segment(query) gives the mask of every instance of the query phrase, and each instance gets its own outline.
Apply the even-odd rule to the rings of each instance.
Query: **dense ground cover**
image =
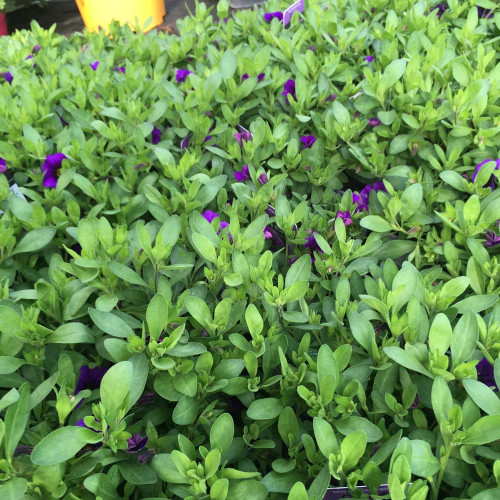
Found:
[[[0,360],[0,499],[262,499],[321,500],[328,486],[368,486],[374,499],[380,485],[388,483],[391,499],[459,498],[498,499],[500,494],[500,360],[499,165],[500,15],[491,1],[451,1],[439,5],[401,0],[311,2],[285,28],[280,20],[285,4],[243,11],[228,19],[227,3],[219,4],[216,23],[201,3],[194,15],[179,22],[180,38],[113,28],[111,40],[102,33],[75,35],[69,40],[37,27],[0,40]]]

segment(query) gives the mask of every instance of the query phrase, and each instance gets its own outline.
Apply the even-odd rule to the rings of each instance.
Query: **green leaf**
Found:
[[[452,328],[448,318],[445,314],[439,312],[434,319],[429,332],[429,346],[431,353],[439,352],[439,355],[444,355],[448,348],[449,347],[452,335]]]
[[[440,464],[438,459],[433,454],[430,444],[426,441],[415,439],[410,440],[412,451],[411,472],[416,475],[425,478],[434,476],[440,469]]]
[[[407,61],[403,59],[399,59],[394,61],[393,61],[385,68],[383,76],[380,81],[379,87],[383,93],[384,93],[398,82],[404,74],[406,69]]]
[[[332,108],[335,119],[339,124],[345,126],[349,126],[351,119],[349,112],[337,99],[333,103]]]
[[[206,328],[212,321],[212,316],[210,311],[207,305],[203,300],[198,297],[194,296],[190,296],[185,299],[184,305],[191,316],[199,323]]]
[[[229,449],[234,437],[234,422],[232,416],[227,413],[223,413],[214,422],[210,430],[210,444],[212,449],[218,448],[222,455]]]
[[[35,446],[31,455],[31,461],[37,465],[56,465],[72,458],[85,446],[86,442],[81,439],[81,433],[82,427],[72,426],[58,428],[45,437]]]
[[[300,281],[307,281],[311,273],[311,257],[308,255],[304,255],[293,263],[289,269],[286,275],[285,282],[285,288],[290,287],[294,283]]]
[[[470,379],[463,379],[462,382],[466,391],[477,406],[488,414],[491,415],[500,415],[500,400],[495,392],[488,386],[476,380]]]
[[[360,225],[365,228],[375,232],[387,232],[392,230],[391,224],[386,220],[379,216],[373,215],[369,215],[362,218],[360,222]]]
[[[375,332],[372,325],[364,315],[356,311],[351,311],[348,315],[349,324],[351,329],[351,332],[356,341],[372,356],[373,354],[373,346],[376,345],[375,340]]]
[[[158,482],[158,478],[153,468],[147,464],[140,464],[136,462],[132,462],[120,462],[119,467],[120,472],[127,483],[134,485],[155,484]]]
[[[14,388],[12,388],[5,394],[0,398],[0,412],[4,410],[4,409],[17,402],[18,401],[20,396],[18,391]],[[0,436],[0,441],[1,443],[2,439]]]
[[[367,419],[363,417],[355,416],[352,415],[345,419],[338,420],[333,424],[339,432],[344,435],[347,435],[355,431],[361,430],[364,434],[367,442],[379,442],[382,437],[382,433],[378,427]]]
[[[419,208],[421,204],[423,196],[423,190],[422,185],[417,183],[418,184],[411,184],[403,193],[401,197],[402,207],[400,214],[401,218],[403,222],[412,217]]]
[[[124,280],[125,282],[145,286],[147,286],[146,282],[133,270],[129,267],[119,262],[114,261],[107,264],[108,269],[115,275]]]
[[[8,407],[4,420],[5,428],[4,446],[5,450],[5,455],[10,462],[13,456],[15,450],[25,431],[29,419],[31,398],[30,397],[30,388],[29,383],[24,383],[19,389],[19,398],[17,402]]]
[[[315,417],[313,421],[314,435],[317,444],[319,449],[324,457],[328,459],[331,453],[337,454],[339,448],[337,439],[334,431],[331,425],[327,422],[321,418]]]
[[[432,407],[437,419],[438,423],[448,420],[448,415],[453,403],[451,393],[447,383],[443,377],[437,376],[434,380],[432,387],[431,395]]]
[[[54,344],[58,344],[95,343],[95,337],[87,326],[81,323],[75,322],[71,322],[63,325],[56,329],[48,338],[48,343]]]
[[[19,477],[15,477],[11,479],[0,485],[0,498],[3,500],[23,500],[28,486],[28,482],[26,479]]]
[[[33,409],[47,397],[53,389],[58,379],[60,371],[57,371],[45,380],[32,392],[30,400],[30,408]]]
[[[115,337],[122,337],[126,338],[135,333],[126,322],[114,314],[91,308],[89,308],[89,314],[92,320],[99,329],[106,333]]]
[[[26,364],[26,361],[12,356],[0,356],[0,375],[5,375],[13,373],[22,365]]]
[[[351,433],[345,437],[341,444],[340,449],[344,459],[342,467],[343,472],[345,473],[357,466],[366,449],[367,441],[367,435],[362,431],[358,430]]]
[[[157,342],[162,332],[165,328],[168,322],[168,303],[162,294],[156,294],[149,303],[146,312],[146,320],[151,337]]]
[[[210,262],[215,264],[217,261],[217,256],[215,248],[211,241],[206,237],[201,234],[197,233],[192,233],[192,240],[196,250],[200,256]]]
[[[98,473],[90,476],[85,479],[83,483],[84,487],[89,491],[94,494],[96,498],[99,498],[103,500],[119,500],[120,496],[117,494],[116,489],[111,479],[106,474],[102,473]]]
[[[12,255],[23,253],[32,253],[40,250],[50,243],[56,234],[56,227],[41,227],[43,228],[33,229],[22,238],[16,246],[11,254]]]
[[[481,445],[486,444],[500,439],[500,415],[489,415],[481,418],[466,430],[464,441],[463,439],[462,444]]]
[[[183,396],[177,404],[174,409],[172,418],[175,424],[180,425],[191,425],[196,420],[198,413],[199,404],[196,399],[187,396]]]
[[[247,308],[245,314],[245,320],[252,337],[256,337],[262,333],[263,327],[263,321],[261,316],[258,310],[254,304],[250,304]]]
[[[425,369],[421,364],[415,357],[399,347],[395,346],[390,346],[388,347],[384,347],[383,349],[386,355],[390,358],[406,368],[417,372],[427,376],[433,378],[432,374]]]
[[[236,57],[234,53],[231,49],[227,49],[221,59],[220,64],[220,70],[225,80],[229,79],[229,78],[233,77],[237,67],[237,61]]]
[[[101,401],[106,410],[110,412],[117,410],[121,407],[130,390],[133,373],[133,364],[129,361],[122,361],[111,367],[105,374],[101,382],[100,389],[100,393]]]
[[[476,318],[471,312],[466,312],[460,319],[453,330],[450,344],[454,368],[464,362],[468,361],[472,355],[476,347],[476,343],[479,335],[479,331]]]
[[[250,419],[255,420],[264,420],[273,419],[278,417],[283,408],[283,406],[280,400],[275,398],[264,398],[253,401],[247,410],[247,414]]]

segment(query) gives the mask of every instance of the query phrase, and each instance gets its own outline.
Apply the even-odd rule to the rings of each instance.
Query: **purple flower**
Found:
[[[250,76],[246,73],[244,74],[243,74],[241,78],[242,78],[243,81],[247,80],[249,77]]]
[[[414,409],[418,408],[419,403],[419,399],[418,394],[417,394],[414,399],[413,403],[411,404],[410,409]]]
[[[95,61],[94,63],[89,63],[89,66],[94,70],[92,71],[96,71],[99,65],[99,61]]]
[[[40,51],[43,48],[39,45],[37,44],[33,47],[32,52],[32,53],[36,53]]]
[[[387,191],[383,183],[384,182],[376,182],[372,185],[367,185],[361,190],[359,195],[353,193],[352,197],[354,202],[357,206],[355,213],[362,212],[365,208],[367,212],[368,210],[369,198],[369,194],[371,190],[380,191]]]
[[[286,97],[286,101],[287,105],[289,103],[288,96],[288,95],[292,95],[294,99],[296,99],[296,95],[295,80],[291,79],[290,79],[285,82],[284,86],[284,90],[281,94]]]
[[[271,232],[270,231],[268,226],[266,226],[264,230],[264,233],[265,239],[271,239],[273,236]]]
[[[337,97],[337,94],[332,94],[325,99],[333,102]]]
[[[447,7],[447,4],[445,3],[441,3],[432,8],[430,12],[437,10],[437,16],[439,20],[444,13]]]
[[[201,214],[203,218],[204,218],[210,223],[215,219],[219,217],[219,214],[211,211],[210,210],[206,210],[205,212]]]
[[[479,6],[476,6],[478,10],[478,16],[481,18],[493,18],[494,14],[493,14],[492,10],[483,8]]]
[[[15,457],[22,455],[31,455],[32,452],[34,448],[33,446],[21,445],[20,445],[16,447],[14,452],[13,455]]]
[[[147,392],[142,395],[139,399],[136,404],[139,406],[153,404],[155,403],[155,393],[153,392]]]
[[[217,234],[219,235],[223,229],[224,229],[229,226],[229,223],[225,221],[221,221],[219,227]]]
[[[373,127],[375,127],[381,125],[381,121],[377,118],[374,117],[370,119],[369,120],[368,124]]]
[[[489,159],[487,159],[482,162],[478,164],[474,173],[471,178],[472,182],[474,182],[482,166],[487,163],[493,161],[495,161],[496,165],[495,170],[499,170],[500,166],[500,159],[493,160]],[[495,188],[495,177],[496,176],[492,175],[489,181],[482,187],[485,188],[489,186],[490,186],[493,191]]]
[[[155,456],[155,452],[152,450],[147,450],[139,455],[137,459],[138,462],[142,464],[144,464],[149,461],[149,460]]]
[[[351,213],[348,211],[338,211],[336,217],[342,219],[342,222],[343,220],[345,226],[348,226],[352,224],[353,222],[351,218]]]
[[[493,231],[486,231],[485,236],[486,236],[486,240],[485,245],[488,247],[492,247],[497,245],[500,244],[500,236],[498,235]]]
[[[2,174],[6,172],[7,171],[7,167],[5,159],[4,159],[0,157],[0,174]]]
[[[24,59],[27,60],[33,59],[33,57],[31,54],[29,55]]]
[[[108,367],[99,367],[91,368],[85,365],[80,368],[80,375],[75,390],[74,395],[78,394],[81,391],[86,389],[90,390],[94,390],[99,388],[103,377],[108,370]]]
[[[317,48],[313,45],[310,45],[308,48],[308,50],[315,51],[316,49]]]
[[[322,254],[324,253],[321,249],[316,241],[315,234],[319,234],[315,231],[307,238],[306,239],[306,243],[304,244],[304,248],[308,248],[312,252],[317,251],[317,252]]]
[[[274,217],[276,214],[274,207],[273,207],[270,205],[269,204],[265,210],[266,214],[270,216],[270,217]]]
[[[259,183],[262,185],[263,185],[269,182],[269,180],[266,174],[264,173],[262,173],[258,178]]]
[[[476,365],[477,375],[477,379],[481,382],[490,387],[494,387],[498,391],[498,387],[495,381],[494,374],[494,368],[484,356],[483,359]]]
[[[4,78],[10,85],[12,85],[13,77],[13,75],[8,71],[4,73],[0,73],[0,76]]]
[[[240,133],[235,133],[234,136],[239,145],[241,146],[243,145],[243,141],[247,142],[251,140],[252,138],[251,132],[245,131]]]
[[[185,82],[187,77],[189,74],[193,74],[194,73],[186,69],[178,69],[176,73],[176,79],[179,84]]]
[[[148,441],[148,437],[141,437],[140,433],[138,433],[127,439],[128,445],[128,447],[126,451],[129,453],[136,453],[143,449],[146,445]]]
[[[370,62],[372,62],[374,60],[374,56],[370,55],[365,57],[365,61]]]
[[[302,136],[301,139],[302,144],[303,142],[303,147],[304,149],[312,147],[312,146],[316,141],[316,139],[314,135],[309,135],[305,136]]]
[[[80,419],[76,424],[78,426],[86,428],[94,432],[98,433],[99,431],[96,430],[92,428],[87,426],[84,421],[84,419]],[[96,422],[100,422],[97,420],[96,418]]]
[[[64,154],[60,153],[55,153],[55,154],[47,156],[45,161],[42,166],[42,172],[44,173],[43,186],[50,188],[56,188],[58,179],[60,172],[62,161],[67,158]]]
[[[265,73],[260,73],[257,78],[258,78],[258,82],[261,82],[265,77]]]
[[[242,169],[243,170],[234,172],[234,176],[235,178],[238,182],[242,182],[250,178],[249,168],[246,164]]]
[[[126,70],[126,68],[122,66],[121,67],[119,66],[115,66],[114,69],[115,71],[120,72],[123,74],[125,74]]]
[[[187,136],[181,141],[180,146],[181,150],[183,150],[189,146],[190,138],[190,136]]]
[[[282,21],[283,17],[283,13],[279,11],[275,12],[269,13],[266,13],[264,16],[265,21],[266,21],[269,23],[271,23],[274,18],[276,18],[281,21]]]
[[[160,129],[159,129],[155,126],[152,132],[152,144],[155,145],[159,144],[161,141],[162,133]]]
[[[60,121],[63,126],[67,126],[68,124],[60,115],[59,117]]]
[[[271,246],[276,249],[279,249],[285,247],[285,243],[274,228],[270,226],[266,226],[265,231],[265,238],[268,239],[268,235],[266,235],[266,232],[269,233],[271,241]]]

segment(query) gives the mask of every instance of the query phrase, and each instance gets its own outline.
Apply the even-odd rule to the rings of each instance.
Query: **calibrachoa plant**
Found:
[[[213,17],[203,3],[178,24],[180,36],[134,33],[127,27],[64,38],[37,26],[0,41],[0,499],[59,499],[322,500],[328,488],[347,487],[355,498],[490,500],[500,498],[500,259],[500,70],[500,13],[496,2],[480,0],[438,2],[397,0],[310,1],[287,22],[285,2],[228,15],[228,2],[220,2]]]

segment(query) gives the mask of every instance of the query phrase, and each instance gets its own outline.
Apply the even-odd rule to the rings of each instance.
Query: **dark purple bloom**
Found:
[[[258,82],[261,82],[265,77],[265,73],[260,73],[257,78],[258,78]]]
[[[497,245],[500,244],[500,236],[495,233],[496,232],[490,231],[486,231],[485,236],[486,236],[486,240],[485,245],[488,247],[492,247]]]
[[[250,178],[249,168],[246,164],[242,169],[241,171],[236,171],[234,174],[235,179],[239,182],[242,182]]]
[[[60,153],[55,153],[55,154],[47,156],[45,161],[42,166],[42,171],[44,174],[43,185],[48,188],[56,188],[58,179],[60,172],[62,161],[67,158],[64,154]]]
[[[432,8],[431,11],[437,10],[437,16],[439,20],[444,13],[447,7],[447,4],[445,3],[441,3]]]
[[[178,69],[176,73],[176,79],[179,84],[185,82],[188,75],[194,73],[186,69]]]
[[[269,204],[265,210],[265,211],[270,217],[274,217],[276,214],[274,207],[273,207],[270,205]]]
[[[249,77],[250,76],[246,73],[244,74],[243,74],[241,78],[242,78],[243,81],[247,80]]]
[[[161,141],[162,133],[160,129],[159,129],[155,126],[152,132],[152,144],[155,145],[159,144]]]
[[[482,166],[487,163],[493,161],[495,161],[496,165],[495,170],[499,170],[500,166],[500,159],[493,160],[489,159],[487,159],[482,162],[478,164],[474,173],[471,178],[472,182],[474,182]],[[496,176],[492,175],[489,181],[482,187],[485,188],[489,186],[490,186],[493,191],[495,188],[495,177]]]
[[[357,206],[355,213],[365,210],[368,211],[369,198],[369,194],[371,190],[380,191],[387,191],[383,183],[384,182],[376,182],[372,185],[367,185],[361,190],[359,195],[353,193],[352,198],[353,196],[353,201]]]
[[[217,234],[219,235],[223,229],[224,229],[229,226],[229,223],[225,221],[221,221],[219,227]]]
[[[266,226],[265,231],[265,233],[268,232],[271,236],[271,246],[276,249],[279,249],[285,247],[285,243],[274,228],[270,226]],[[266,239],[269,239],[268,238],[265,234]]]
[[[483,358],[476,366],[478,381],[479,381],[490,387],[494,387],[498,391],[498,387],[495,381],[494,374],[494,368],[484,356]]]
[[[370,55],[365,57],[365,61],[370,62],[372,62],[374,60],[374,56]]]
[[[203,218],[204,218],[210,223],[215,219],[219,217],[219,214],[211,211],[210,210],[206,210],[205,212],[201,214]]]
[[[13,455],[15,457],[22,455],[31,455],[32,452],[34,448],[33,446],[21,445],[20,445],[15,448]]]
[[[29,55],[24,59],[27,60],[33,59],[33,57],[31,54]]]
[[[67,126],[68,124],[60,115],[59,117],[60,121],[63,126]]]
[[[263,173],[259,176],[258,180],[261,185],[263,185],[269,182],[269,180],[266,174],[264,173]]]
[[[316,49],[317,48],[313,45],[310,45],[308,48],[308,50],[315,51]]]
[[[418,394],[417,394],[414,399],[413,403],[411,404],[410,409],[414,409],[418,408],[419,400]]]
[[[283,13],[279,11],[275,12],[269,13],[266,13],[264,16],[265,21],[269,22],[268,23],[272,22],[273,19],[276,18],[281,21],[282,21],[283,17]]]
[[[264,230],[264,233],[265,239],[272,239],[273,237],[273,235],[270,230],[268,226],[266,226]]]
[[[301,139],[302,144],[303,142],[303,147],[304,149],[312,147],[312,146],[316,141],[316,139],[314,135],[309,135],[305,136],[302,136]]]
[[[7,167],[5,159],[4,159],[0,157],[0,174],[5,173],[7,171]]]
[[[331,94],[330,96],[325,99],[331,101],[333,102],[337,97],[337,94]]]
[[[304,243],[304,248],[308,248],[312,251],[316,251],[320,253],[324,253],[320,248],[317,242],[316,241],[315,234],[319,234],[315,231],[305,240],[307,240],[305,244]]]
[[[4,73],[0,73],[0,76],[4,78],[10,85],[12,85],[13,77],[13,75],[8,71]]]
[[[190,138],[190,136],[187,136],[181,141],[180,146],[181,150],[183,150],[189,146]]]
[[[94,432],[98,433],[99,431],[96,430],[92,428],[87,426],[84,421],[84,419],[80,419],[76,424],[78,426],[86,428]],[[96,421],[97,422],[98,422],[97,418]]]
[[[32,52],[32,53],[36,53],[40,51],[43,48],[39,45],[37,44],[33,47]]]
[[[144,464],[148,462],[149,460],[155,456],[155,454],[154,450],[147,450],[139,455],[137,459],[138,462],[142,464]]]
[[[252,138],[251,132],[245,131],[240,133],[235,133],[234,136],[239,145],[241,146],[243,145],[243,141],[247,142],[251,140]]]
[[[476,6],[478,10],[478,16],[481,18],[493,18],[494,15],[492,10],[483,8],[479,6]]]
[[[139,406],[153,404],[155,403],[155,393],[153,392],[147,392],[142,395],[139,399],[136,404]]]
[[[381,125],[381,121],[377,118],[374,117],[368,120],[370,121],[368,122],[370,126],[375,127]]]
[[[339,218],[343,220],[345,226],[351,225],[353,222],[351,218],[351,213],[348,211],[338,211],[337,214],[337,218]]]
[[[99,65],[99,61],[95,61],[94,63],[89,63],[89,66],[94,70],[92,71],[96,71]]]
[[[138,433],[127,439],[128,445],[128,447],[126,451],[129,453],[136,453],[143,449],[146,445],[148,441],[148,437],[141,437],[140,433]]]
[[[75,390],[74,395],[78,394],[80,391],[88,389],[89,390],[94,390],[99,388],[103,377],[109,368],[105,367],[99,367],[91,368],[88,366],[82,366],[80,369],[80,375]]]
[[[114,69],[115,71],[120,72],[123,74],[125,74],[126,70],[126,68],[122,66],[121,67],[119,66],[115,66]]]
[[[220,47],[218,40],[214,39],[213,42],[215,46],[219,51]]]
[[[286,97],[286,101],[288,105],[289,102],[288,97],[288,95],[292,95],[294,99],[296,99],[296,95],[295,80],[291,79],[289,79],[284,85],[284,90],[281,94]]]

